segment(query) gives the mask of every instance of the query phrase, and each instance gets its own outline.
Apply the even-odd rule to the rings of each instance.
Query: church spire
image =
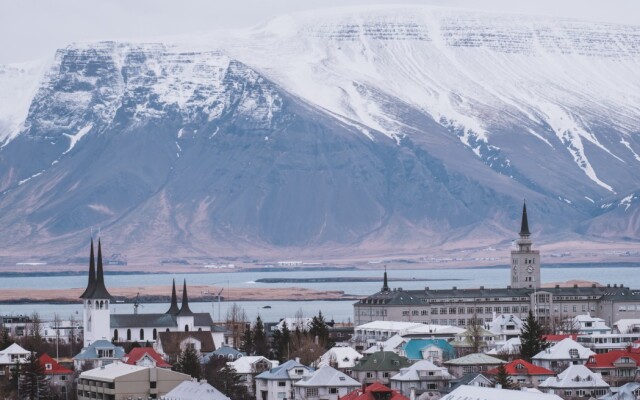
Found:
[[[90,295],[95,289],[96,280],[95,273],[96,275],[95,266],[94,249],[93,238],[91,238],[90,257],[88,282],[87,286],[85,290],[80,297],[84,299]]]
[[[526,208],[526,200],[523,205],[522,218],[521,225],[520,236],[529,236],[530,234],[528,223],[527,213]]]
[[[107,290],[105,286],[104,280],[103,265],[100,239],[99,238],[98,246],[97,267],[95,287],[94,291],[87,297],[94,299],[111,299],[112,297]]]
[[[180,311],[178,307],[177,300],[176,288],[175,283],[175,279],[173,279],[173,283],[171,300],[171,304],[169,309],[166,313],[166,314],[175,315]]]
[[[179,311],[176,315],[179,316],[193,316],[193,312],[189,309],[187,290],[186,284],[186,280],[185,278],[183,285],[182,305]]]
[[[385,266],[384,277],[382,291],[389,291],[388,280],[386,268],[386,264]]]

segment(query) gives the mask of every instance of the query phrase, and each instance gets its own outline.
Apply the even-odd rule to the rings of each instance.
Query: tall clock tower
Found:
[[[538,250],[531,250],[532,243],[530,239],[530,235],[527,216],[526,203],[523,206],[520,237],[516,242],[517,248],[511,251],[511,287],[516,288],[540,288],[540,255]]]

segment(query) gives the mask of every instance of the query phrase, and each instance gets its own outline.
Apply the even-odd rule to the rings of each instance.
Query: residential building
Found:
[[[155,345],[155,349],[170,363],[175,363],[180,353],[188,349],[192,349],[200,356],[204,354],[209,353],[215,350],[215,346],[210,332],[204,331],[196,331],[192,332],[161,332]]]
[[[598,373],[593,372],[583,365],[570,365],[555,377],[548,378],[539,385],[539,389],[546,393],[550,393],[559,395],[564,399],[575,399],[589,397],[600,397],[609,393],[609,386]]]
[[[509,390],[498,388],[483,387],[463,385],[459,387],[447,395],[443,396],[441,400],[467,400],[471,399],[476,400],[562,400],[562,398],[553,394],[546,394],[527,391]]]
[[[500,359],[481,353],[476,353],[443,362],[443,365],[449,369],[450,373],[457,377],[462,377],[463,375],[470,374],[484,373],[489,370],[497,367],[501,364],[506,364],[506,362]]]
[[[248,388],[249,393],[254,393],[255,377],[263,372],[268,371],[278,366],[279,362],[274,360],[270,360],[262,356],[245,356],[234,360],[236,361],[227,362],[227,366],[232,367],[241,378],[241,382]]]
[[[23,363],[27,360],[31,353],[17,344],[15,342],[6,348],[0,351],[0,377],[4,377],[4,379],[10,379],[11,375],[11,371],[15,368],[16,363]]]
[[[60,365],[58,362],[45,353],[38,358],[40,363],[44,368],[44,372],[43,372],[51,386],[53,391],[57,392],[62,398],[71,388],[73,371]]]
[[[297,381],[293,384],[294,388],[294,399],[317,400],[336,400],[345,395],[360,387],[360,383],[344,373],[328,365],[324,365],[310,374]]]
[[[397,390],[393,390],[386,386],[378,382],[374,382],[363,389],[361,388],[357,389],[350,393],[340,398],[340,400],[382,400],[380,399],[389,400],[409,400],[409,398],[405,396]]]
[[[411,339],[403,345],[399,354],[406,357],[410,360],[427,360],[439,365],[444,361],[452,359],[456,357],[456,352],[454,347],[445,339]]]
[[[449,386],[450,382],[455,378],[445,367],[438,367],[431,362],[426,360],[421,360],[406,368],[402,368],[399,373],[390,378],[390,387],[401,392],[404,395],[409,397],[419,395],[428,391],[439,391]],[[412,395],[412,389],[414,392]]]
[[[413,322],[402,322],[391,320],[373,320],[368,323],[356,326],[354,334],[352,338],[352,342],[355,346],[355,350],[365,350],[378,343],[383,342],[396,335],[401,335],[405,333],[412,327],[419,327],[424,324]]]
[[[523,322],[519,317],[513,314],[498,314],[491,322],[485,323],[484,327],[494,335],[494,340],[499,343],[504,342],[510,339],[517,338],[520,336]]]
[[[582,345],[590,349],[596,353],[605,353],[614,350],[621,350],[634,345],[632,344],[640,339],[640,333],[626,334],[601,334],[596,333],[589,335],[581,335],[577,337],[576,341]]]
[[[89,368],[96,368],[110,364],[120,360],[124,357],[125,353],[124,348],[117,346],[106,340],[93,341],[88,347],[82,349],[80,353],[73,357],[74,363],[74,368],[77,370],[81,370]]]
[[[603,396],[598,399],[601,400],[638,400],[640,397],[640,383],[634,383],[628,383],[618,388],[615,393],[611,393]]]
[[[384,341],[376,342],[368,348],[361,353],[366,354],[371,354],[380,351],[391,351],[399,354],[401,352],[402,346],[409,340],[404,338],[398,334],[397,334],[389,338]],[[356,345],[356,351],[358,348]]]
[[[613,324],[614,332],[615,333],[623,334],[627,334],[640,333],[640,318],[636,318],[632,319],[621,319],[617,321]]]
[[[168,393],[182,382],[191,380],[191,376],[159,367],[144,367],[116,362],[105,366],[82,372],[78,379],[77,390],[78,400],[93,400],[98,399],[109,400],[158,398]]]
[[[636,372],[640,363],[640,351],[631,349],[625,350],[614,350],[607,353],[597,354],[590,356],[585,365],[589,369],[600,374],[607,383],[612,386],[620,386],[626,383],[633,382],[636,378]]]
[[[640,291],[616,284],[604,286],[593,285],[589,287],[561,287],[557,285],[552,288],[540,287],[540,256],[536,250],[532,250],[528,220],[525,207],[523,209],[520,238],[517,242],[517,249],[511,253],[510,281],[500,288],[459,289],[455,287],[448,289],[403,290],[399,288],[392,289],[385,283],[380,291],[362,299],[354,304],[354,319],[356,326],[379,320],[412,323],[426,323],[467,327],[479,319],[487,323],[492,322],[495,314],[511,314],[523,320],[527,317],[529,310],[534,311],[542,324],[551,324],[586,313],[602,319],[609,325],[622,318],[640,318]]]
[[[579,315],[575,316],[572,321],[572,330],[576,332],[580,335],[601,334],[608,334],[612,333],[612,328],[606,325],[604,319],[596,317],[594,317],[587,313],[588,314]]]
[[[537,388],[539,384],[543,382],[548,378],[555,376],[554,372],[543,367],[537,366],[521,359],[517,359],[505,364],[505,370],[509,376],[509,380],[520,387],[532,387]],[[494,368],[486,372],[487,375],[494,376],[498,374],[498,369]]]
[[[294,384],[304,378],[311,375],[315,370],[291,359],[288,361],[267,371],[265,371],[255,377],[255,392],[257,400],[274,400],[288,398],[294,398]],[[244,357],[237,361],[242,360],[247,357]]]
[[[205,381],[201,381],[191,380],[189,381],[184,381],[161,397],[162,400],[232,400]]]
[[[204,364],[208,363],[211,358],[217,358],[224,359],[229,362],[234,361],[246,355],[245,353],[238,350],[228,345],[224,344],[215,350],[209,353],[203,355],[203,362]]]
[[[521,345],[521,340],[518,336],[517,338],[512,338],[503,343],[496,343],[496,347],[486,352],[486,354],[491,355],[499,356],[501,358],[511,361],[520,355]]]
[[[469,354],[481,352],[486,352],[496,347],[495,339],[496,335],[479,325],[471,325],[464,331],[456,336],[455,340],[450,344],[455,348],[457,357]]]
[[[164,360],[160,354],[150,347],[137,347],[139,348],[134,348],[127,354],[123,358],[123,362],[130,365],[135,365],[149,367],[170,368],[173,366]]]
[[[591,355],[595,354],[594,352],[578,343],[571,338],[567,338],[544,350],[532,357],[533,364],[558,372],[564,370],[568,365],[584,364]]]
[[[493,387],[493,382],[486,376],[482,374],[478,373],[468,373],[470,374],[465,374],[460,377],[455,379],[451,381],[451,386],[442,392],[450,393],[459,387],[467,385],[469,386],[484,387]]]
[[[317,361],[317,366],[320,367],[327,365],[331,366],[345,373],[350,376],[353,368],[360,359],[364,356],[351,347],[347,346],[334,346],[322,355]]]
[[[10,337],[21,337],[33,334],[33,322],[30,316],[22,315],[5,315],[0,318],[0,330],[7,330]]]
[[[364,385],[368,385],[375,382],[379,382],[385,385],[389,385],[391,376],[395,375],[403,368],[408,368],[411,364],[408,359],[393,352],[385,351],[381,351],[370,354],[364,356],[353,369],[353,377]]]

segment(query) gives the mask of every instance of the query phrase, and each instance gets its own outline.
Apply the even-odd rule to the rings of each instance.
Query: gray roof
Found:
[[[293,360],[290,360],[277,367],[273,368],[258,375],[257,375],[256,379],[277,380],[290,380],[291,378],[288,373],[288,370],[298,367],[299,368],[303,368],[309,371],[314,371],[314,369],[306,366],[297,362]]]
[[[88,346],[87,348],[83,348],[81,352],[75,356],[74,355],[74,360],[81,360],[96,359],[100,358],[97,354],[97,349],[113,349],[114,353],[113,357],[108,357],[115,359],[121,359],[125,354],[124,347],[116,346],[107,340],[97,340]]]
[[[311,375],[304,378],[294,384],[295,386],[312,387],[353,387],[355,388],[360,387],[360,383],[342,372],[335,369],[330,366],[326,365],[317,370]]]
[[[162,328],[173,327],[177,327],[177,320],[176,316],[164,313],[160,314],[156,313],[154,314],[111,314],[110,319],[111,327],[114,328],[150,327]],[[205,326],[210,327],[214,324],[209,313],[194,313],[194,326],[199,327]]]
[[[458,365],[494,365],[505,364],[507,363],[503,360],[481,353],[472,353],[474,354],[469,354],[462,357],[446,361],[442,363],[445,365],[453,366]]]

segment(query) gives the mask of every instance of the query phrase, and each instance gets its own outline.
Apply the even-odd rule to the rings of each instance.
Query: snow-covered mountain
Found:
[[[225,33],[166,43],[100,43],[73,45],[59,51],[43,76],[11,65],[0,69],[0,86],[19,88],[37,87],[24,120],[19,120],[28,103],[0,98],[0,232],[6,239],[7,254],[76,253],[89,227],[101,227],[118,249],[135,254],[173,255],[260,254],[294,251],[322,254],[417,252],[451,242],[494,243],[512,238],[522,198],[527,197],[538,228],[550,238],[639,239],[640,145],[640,27],[504,14],[491,14],[422,7],[376,7],[332,10],[284,16],[247,31]]]

